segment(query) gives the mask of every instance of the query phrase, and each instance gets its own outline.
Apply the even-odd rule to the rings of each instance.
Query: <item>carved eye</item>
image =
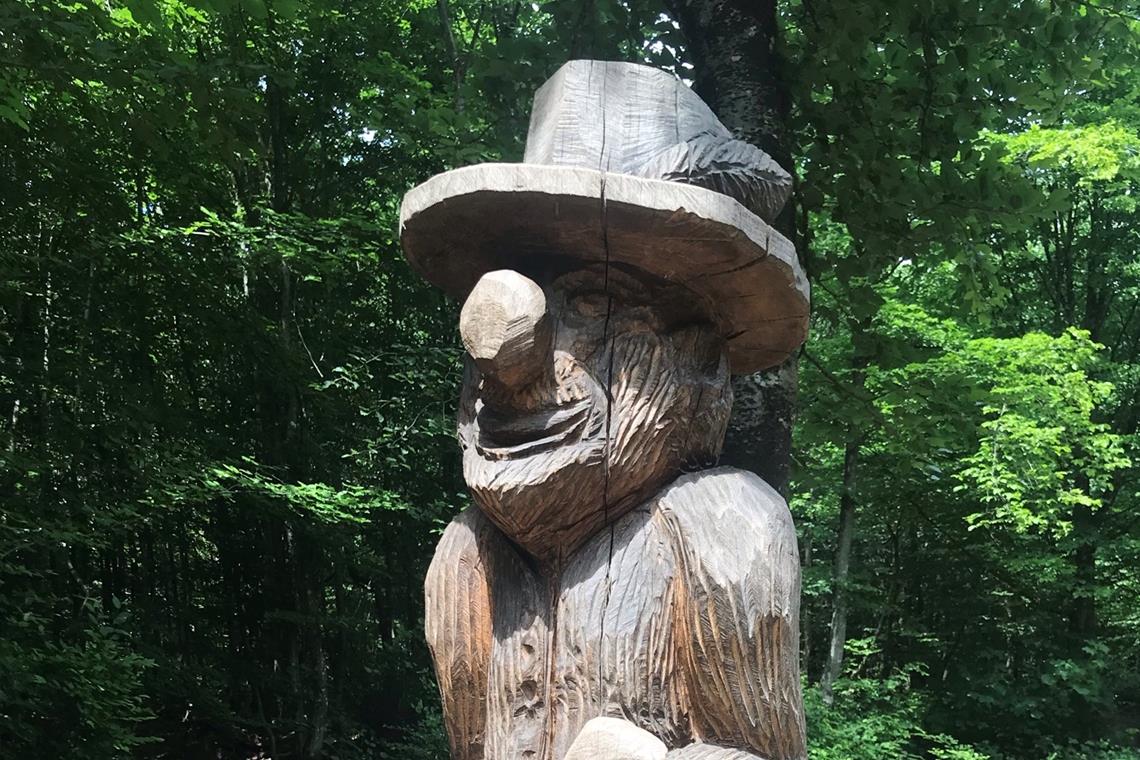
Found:
[[[570,299],[570,306],[579,315],[592,318],[605,316],[610,306],[610,298],[603,291],[593,291],[577,294]]]

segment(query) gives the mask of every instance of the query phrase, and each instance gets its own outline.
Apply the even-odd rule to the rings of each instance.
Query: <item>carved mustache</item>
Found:
[[[570,406],[545,410],[523,415],[514,414],[504,415],[485,407],[479,412],[479,447],[485,456],[492,458],[527,456],[559,446],[570,440],[580,440],[586,433],[591,419],[592,403],[588,398]]]

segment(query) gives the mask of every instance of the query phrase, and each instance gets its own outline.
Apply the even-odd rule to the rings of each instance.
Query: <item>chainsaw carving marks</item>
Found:
[[[437,554],[428,577],[428,619],[450,625],[429,625],[428,634],[443,692],[465,691],[467,700],[444,699],[455,758],[563,758],[586,721],[599,716],[622,718],[651,733],[670,747],[688,748],[692,757],[804,758],[798,662],[798,564],[794,530],[784,501],[756,476],[727,467],[684,476],[615,523],[612,560],[608,530],[588,540],[566,565],[552,604],[546,603],[539,569],[529,566],[509,540],[472,508],[447,529],[442,545],[461,554]],[[480,685],[471,681],[469,663],[490,662],[489,677]],[[480,611],[473,615],[455,603],[475,599]]]
[[[464,301],[459,328],[468,355],[457,419],[464,476],[475,502],[445,530],[426,579],[426,634],[437,671],[453,759],[460,760],[803,760],[806,756],[798,660],[799,569],[794,528],[785,501],[755,474],[716,467],[732,403],[730,375],[774,366],[792,354],[807,336],[808,285],[791,244],[767,225],[789,196],[792,178],[761,151],[734,139],[699,98],[667,74],[631,64],[577,60],[565,66],[537,93],[524,164],[471,166],[440,175],[407,193],[401,211],[401,242],[410,261],[427,279]]]
[[[707,323],[694,321],[693,308],[669,302],[678,296],[645,283],[612,267],[607,275],[601,265],[555,277],[546,302],[553,328],[553,346],[538,380],[518,387],[487,376],[469,361],[460,403],[459,428],[465,479],[475,499],[489,517],[530,554],[546,562],[559,562],[604,525],[646,498],[678,472],[714,462],[721,446],[731,404],[731,390],[722,339]]]

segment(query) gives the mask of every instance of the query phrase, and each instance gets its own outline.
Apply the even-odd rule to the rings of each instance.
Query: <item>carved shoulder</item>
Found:
[[[732,468],[719,468],[681,477],[659,495],[657,510],[679,560],[681,591],[676,609],[677,655],[683,666],[695,738],[704,742],[751,751],[770,760],[797,760],[806,756],[799,672],[798,620],[800,575],[795,529],[785,500],[755,474]]]
[[[720,467],[679,477],[659,495],[659,508],[675,534],[684,552],[683,559],[689,569],[697,570],[723,585],[743,584],[752,579],[747,576],[758,569],[757,565],[796,571],[789,577],[785,571],[765,591],[765,597],[782,614],[799,601],[798,554],[793,521],[785,499],[755,473],[729,467]]]

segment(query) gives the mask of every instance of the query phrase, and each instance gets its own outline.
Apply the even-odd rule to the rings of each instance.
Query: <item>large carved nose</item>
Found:
[[[534,281],[512,270],[498,270],[483,275],[465,301],[460,316],[460,333],[465,347],[484,374],[509,387],[520,387],[536,379],[549,362],[552,334],[544,292]]]

